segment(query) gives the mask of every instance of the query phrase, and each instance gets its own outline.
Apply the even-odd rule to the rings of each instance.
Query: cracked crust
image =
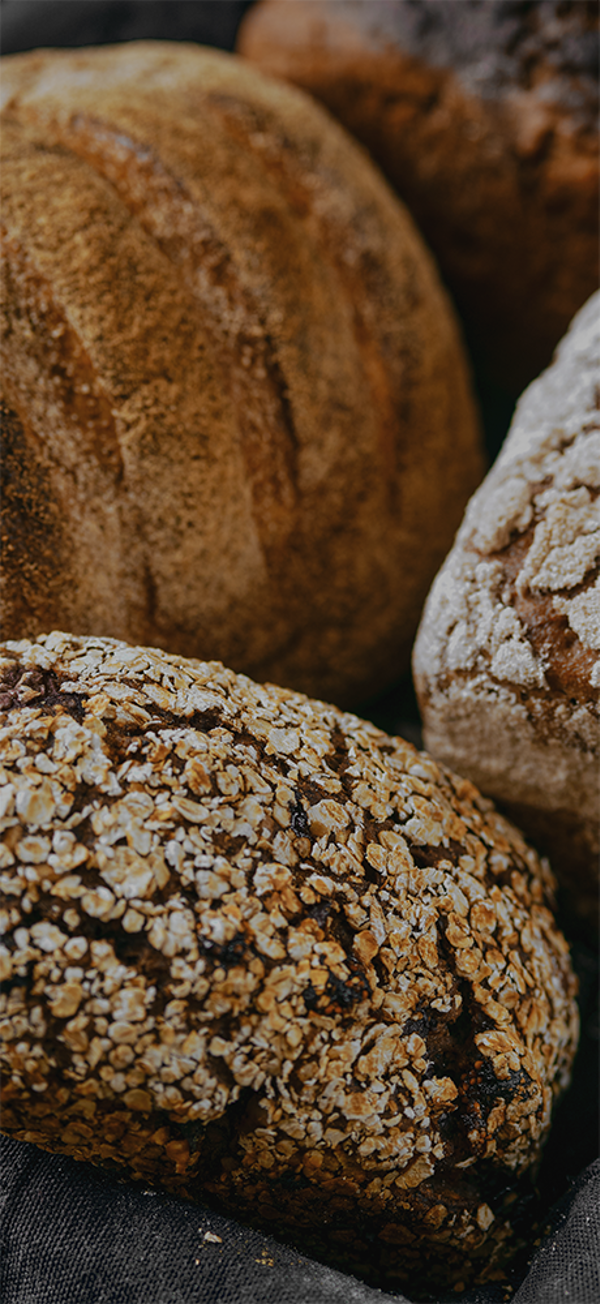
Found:
[[[214,663],[203,664],[109,640],[54,634],[0,648],[4,947],[0,950],[4,1129],[25,1140],[102,1164],[125,1166],[131,1176],[205,1199],[371,1279],[402,1285],[414,1271],[435,1290],[499,1271],[511,1251],[516,1197],[547,1135],[553,1102],[568,1083],[577,1036],[575,985],[565,942],[552,921],[552,875],[520,835],[472,786],[405,743],[348,714],[280,688],[261,686]]]
[[[310,91],[369,149],[417,220],[469,327],[474,347],[483,352],[488,368],[516,394],[546,365],[572,317],[598,285],[598,95],[597,72],[598,10],[595,2],[552,0],[516,5],[503,0],[367,0],[262,0],[245,14],[238,36],[238,49],[263,69]]]
[[[469,505],[455,544],[428,597],[412,660],[427,744],[431,752],[466,775],[503,804],[550,856],[575,908],[592,919],[596,914],[600,811],[599,773],[600,583],[600,294],[595,294],[576,317],[551,366],[523,395],[500,458]]]
[[[395,676],[409,648],[428,585],[450,543],[462,509],[484,469],[463,351],[450,306],[413,224],[360,150],[306,96],[270,82],[239,59],[190,46],[153,42],[70,52],[48,51],[12,56],[3,61],[4,373],[11,476],[2,487],[6,511],[4,635],[29,636],[53,625],[159,645],[180,654],[219,657],[233,667],[341,701],[364,697]],[[38,586],[21,584],[24,530],[19,505],[38,482],[56,507],[69,567]]]

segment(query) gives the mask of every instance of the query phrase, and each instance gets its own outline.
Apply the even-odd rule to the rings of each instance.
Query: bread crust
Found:
[[[416,218],[469,327],[469,338],[486,369],[517,395],[550,361],[552,352],[575,313],[598,286],[598,102],[597,71],[598,12],[596,4],[543,2],[532,5],[509,5],[503,0],[460,0],[411,0],[262,0],[244,16],[236,47],[258,66],[311,92],[368,148]]]
[[[550,1123],[553,1102],[567,1085],[579,1027],[568,948],[551,915],[553,881],[546,864],[472,786],[403,742],[346,713],[225,669],[107,640],[56,634],[5,644],[0,651],[0,757],[3,768],[2,883],[6,930],[0,954],[3,1128],[24,1141],[124,1170],[192,1198],[217,1200],[221,1207],[362,1276],[400,1286],[411,1278],[435,1293],[500,1272],[515,1247],[515,1219]]]
[[[429,595],[414,649],[413,666],[426,743],[431,752],[469,777],[500,803],[549,854],[572,906],[592,921],[597,915],[600,812],[600,726],[598,705],[600,682],[600,294],[596,294],[577,315],[551,366],[523,395],[501,455],[470,503],[455,544]]]
[[[6,552],[6,634],[27,635],[51,624],[161,645],[179,653],[220,657],[237,668],[343,701],[365,695],[392,678],[406,660],[427,585],[449,544],[461,507],[482,474],[482,455],[467,369],[451,309],[413,225],[363,154],[304,95],[270,82],[233,56],[167,43],[137,43],[77,52],[36,52],[5,59],[3,120],[5,253],[4,386],[27,443],[20,474],[43,482],[62,522],[69,574],[23,604],[18,538]],[[3,489],[9,505],[19,486],[10,480]]]

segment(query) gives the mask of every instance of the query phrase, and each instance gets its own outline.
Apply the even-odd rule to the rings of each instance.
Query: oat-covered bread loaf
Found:
[[[470,504],[455,544],[429,595],[414,652],[414,672],[428,749],[495,797],[549,856],[577,911],[592,919],[597,915],[600,818],[600,413],[600,296],[598,292],[577,315],[551,366],[523,395],[500,457]]]
[[[496,376],[517,393],[546,365],[572,317],[598,285],[598,8],[595,2],[552,0],[517,4],[499,0],[264,0],[249,10],[239,31],[238,48],[258,65],[311,91],[366,145],[409,206],[438,259],[443,274],[471,328],[471,336]]]
[[[1,648],[2,878],[7,927],[2,959],[3,1130],[52,1150],[127,1169],[135,1177],[206,1199],[350,1270],[400,1285],[414,1271],[435,1289],[497,1270],[510,1247],[518,1179],[535,1164],[549,1126],[553,1101],[567,1084],[578,1030],[567,946],[553,923],[549,869],[475,788],[402,741],[333,708],[274,686],[262,686],[223,668],[113,641],[55,634]]]
[[[409,655],[423,600],[483,468],[465,361],[451,309],[411,220],[358,147],[305,95],[275,84],[234,56],[168,43],[136,43],[74,52],[38,52],[6,58],[3,74],[3,212],[6,234],[3,377],[6,401],[3,500],[5,555],[3,636],[33,635],[54,625],[157,644],[177,653],[221,658],[239,669],[344,701],[367,694],[393,678]]]

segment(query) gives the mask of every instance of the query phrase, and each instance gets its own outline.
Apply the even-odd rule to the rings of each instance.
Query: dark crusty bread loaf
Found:
[[[175,652],[221,658],[235,667],[340,700],[357,698],[389,681],[407,660],[424,596],[483,469],[476,420],[456,324],[430,259],[410,220],[361,150],[305,95],[271,82],[234,56],[166,43],[140,43],[73,52],[36,52],[5,59],[3,127],[5,474],[3,489],[5,556],[3,631],[18,637],[53,625],[158,644]]]
[[[470,504],[453,548],[429,595],[414,651],[414,676],[423,717],[425,742],[434,755],[472,779],[504,807],[550,857],[574,908],[592,921],[598,917],[600,825],[600,296],[598,292],[577,315],[551,366],[523,395],[500,457]]]
[[[470,327],[470,337],[494,374],[517,393],[545,367],[572,317],[598,285],[598,8],[595,2],[544,0],[523,5],[492,0],[264,0],[247,13],[238,36],[238,48],[261,67],[311,91],[368,147],[415,216]]]
[[[117,642],[57,634],[10,643],[0,649],[0,761],[3,767],[2,864],[6,932],[1,954],[2,1129],[46,1148],[115,1166],[190,1196],[203,1196],[348,1269],[398,1286],[414,1277],[435,1291],[498,1272],[510,1250],[519,1179],[537,1162],[555,1100],[567,1082],[578,1033],[568,949],[549,912],[553,883],[547,866],[477,790],[408,744],[331,707],[224,669]]]

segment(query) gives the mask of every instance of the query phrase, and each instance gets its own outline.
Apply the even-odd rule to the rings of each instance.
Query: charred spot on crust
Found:
[[[311,835],[306,813],[303,806],[300,793],[296,789],[295,794],[295,803],[291,808],[291,826],[295,833],[302,837],[310,837]]]
[[[440,859],[447,855],[444,849],[437,846],[416,845],[412,844],[410,848],[411,855],[415,865],[419,868],[435,867],[438,863]]]
[[[242,932],[238,932],[230,940],[224,943],[219,943],[205,936],[197,935],[199,951],[204,955],[223,967],[227,968],[241,962],[248,953],[248,943]]]
[[[366,979],[355,963],[350,962],[350,966],[354,971],[349,979],[343,980],[329,970],[325,987],[321,992],[317,992],[310,981],[303,991],[303,999],[307,1011],[317,1011],[321,1013],[330,1013],[336,1008],[343,1011],[349,1009],[356,1003],[364,999],[370,995],[370,990]]]
[[[407,1020],[404,1025],[404,1031],[407,1036],[413,1033],[419,1034],[426,1041],[428,1031],[431,1025],[432,1019],[430,1013],[426,1011],[419,1010],[415,1015]]]
[[[508,1103],[518,1095],[523,1094],[523,1090],[531,1081],[529,1075],[522,1069],[508,1071],[506,1077],[499,1078],[495,1073],[492,1065],[489,1060],[483,1058],[475,1061],[472,1072],[466,1081],[483,1099],[484,1104],[503,1099]]]
[[[0,682],[0,709],[5,711],[24,706],[42,707],[53,712],[54,708],[60,707],[80,723],[84,720],[84,705],[88,695],[72,691],[63,691],[60,678],[57,672],[36,667],[29,669],[16,665],[2,675]]]
[[[201,1154],[201,1167],[202,1185],[213,1183],[219,1178],[223,1170],[223,1160],[226,1167],[239,1148],[239,1137],[249,1133],[263,1121],[263,1114],[257,1093],[250,1087],[243,1087],[236,1101],[229,1104],[226,1112],[217,1119],[211,1120],[206,1124],[178,1124],[184,1135],[191,1126],[191,1136]]]
[[[311,918],[322,928],[326,923],[330,916],[330,906],[328,902],[324,901],[320,901],[314,905],[307,908],[307,915]]]
[[[10,977],[0,982],[0,995],[8,997],[13,990],[19,988],[27,988],[30,984],[30,979],[29,972],[25,974],[13,973]],[[15,949],[15,945],[11,938],[5,944],[9,953]],[[29,970],[32,966],[28,964],[27,969]]]
[[[420,868],[436,867],[441,860],[458,860],[464,850],[456,840],[448,838],[444,845],[431,845],[410,843],[410,851],[415,865]]]

